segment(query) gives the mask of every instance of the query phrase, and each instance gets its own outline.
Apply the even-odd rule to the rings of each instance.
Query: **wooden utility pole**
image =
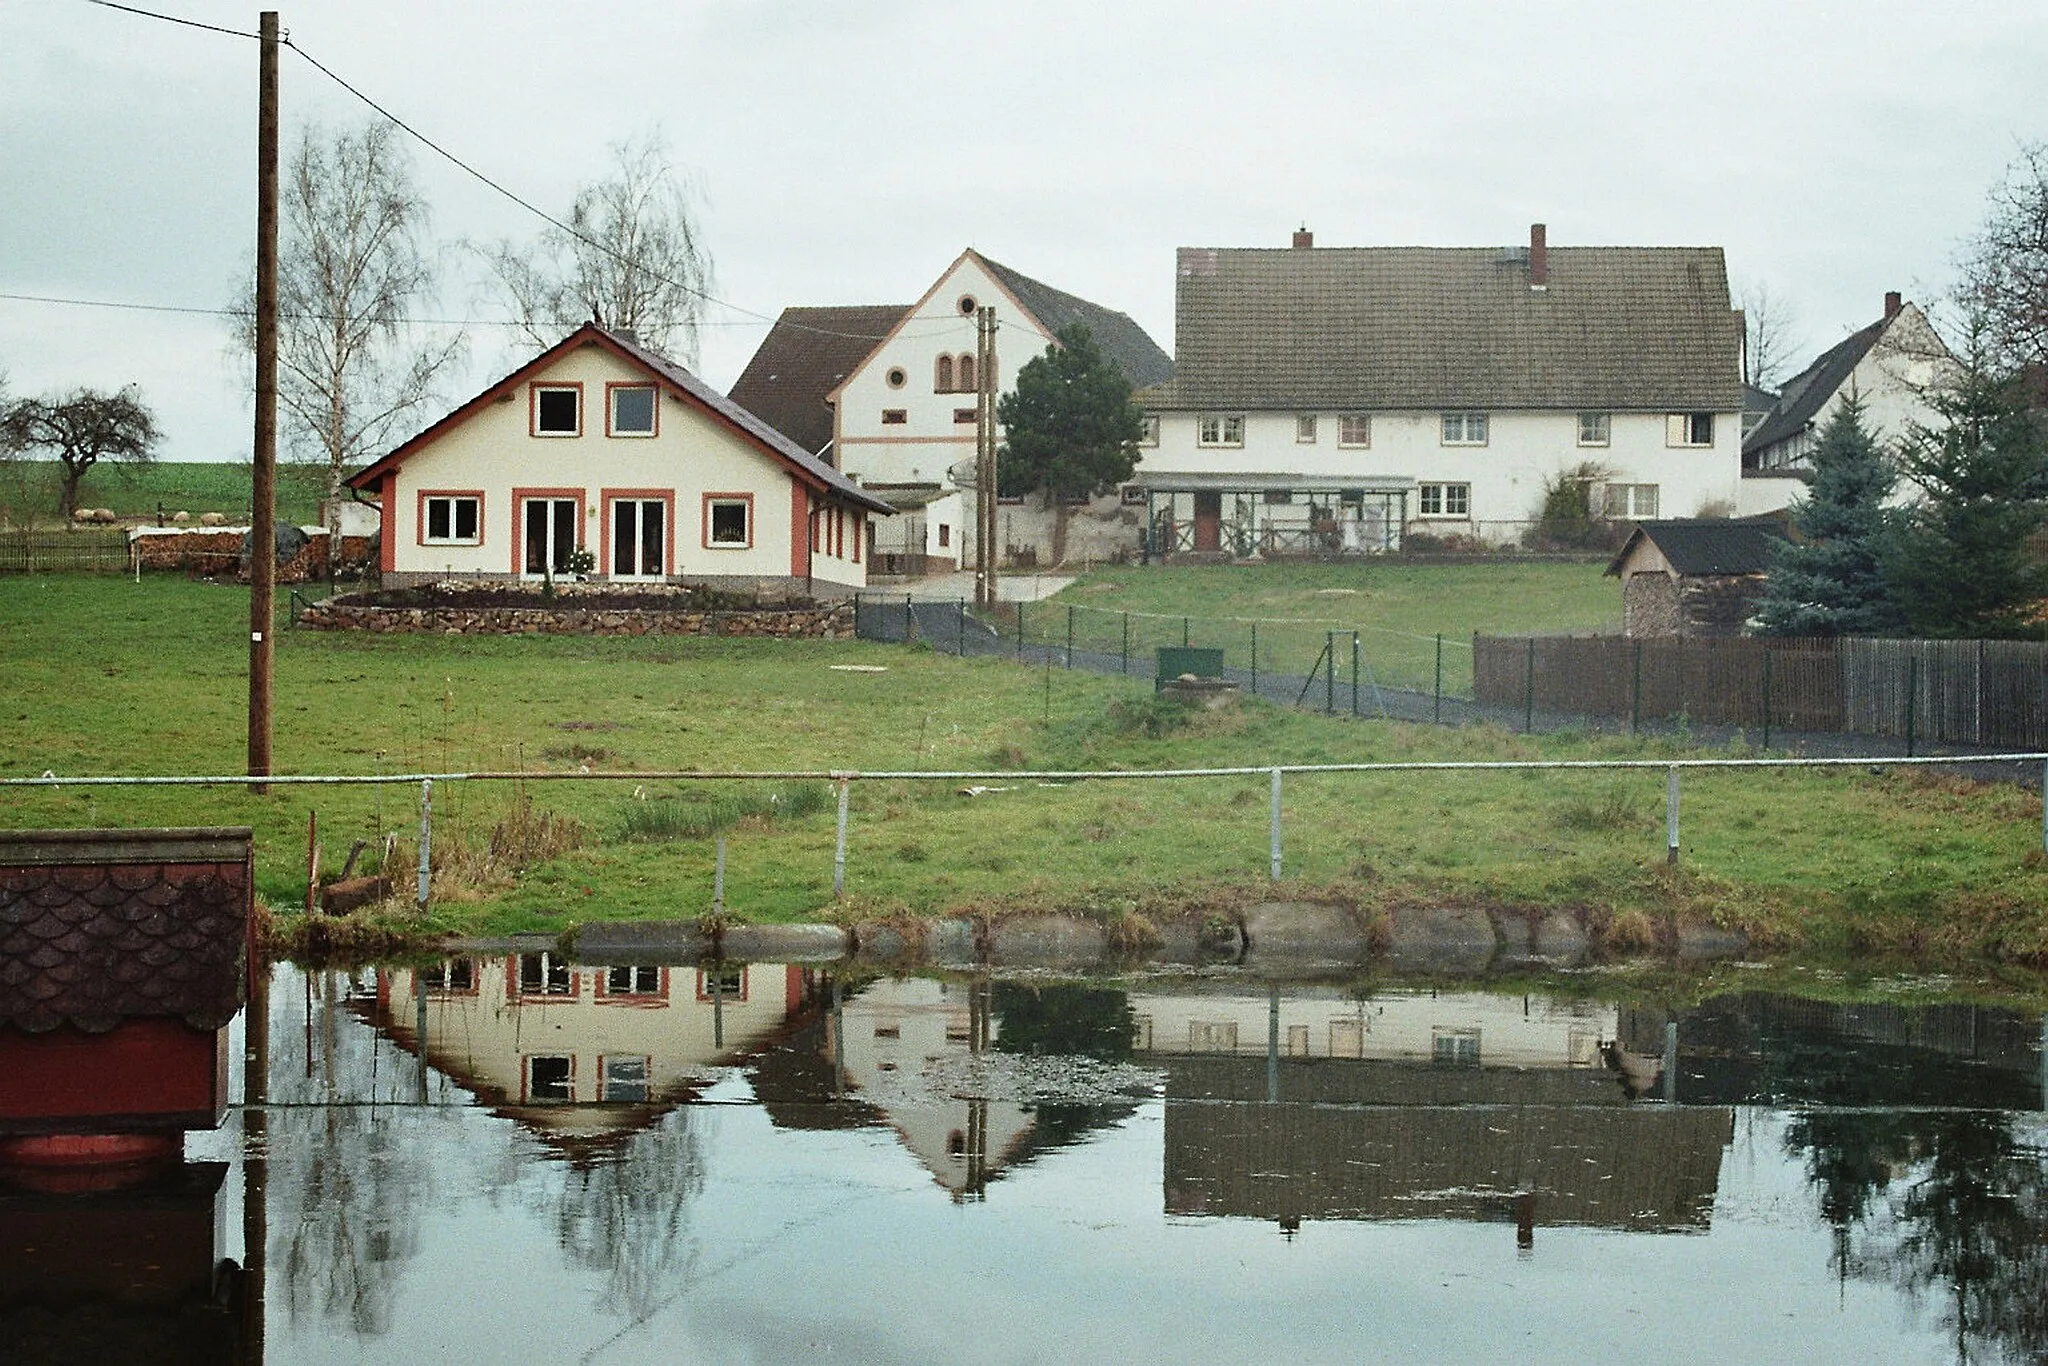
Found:
[[[994,608],[998,599],[997,503],[998,493],[996,443],[995,307],[982,305],[977,311],[977,466],[976,603],[985,610]]]
[[[250,565],[250,630],[247,773],[253,778],[270,775],[275,549],[274,478],[276,461],[279,150],[279,15],[273,10],[260,14],[259,99],[255,316],[255,398]],[[265,792],[268,784],[251,783],[252,791]]]

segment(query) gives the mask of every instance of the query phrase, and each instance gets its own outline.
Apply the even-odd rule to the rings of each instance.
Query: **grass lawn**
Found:
[[[1250,660],[1251,620],[1258,619],[1259,668],[1306,675],[1332,630],[1340,632],[1339,674],[1349,670],[1351,630],[1359,631],[1366,664],[1380,684],[1429,690],[1434,684],[1436,636],[1443,636],[1444,686],[1449,695],[1470,695],[1472,634],[1617,632],[1620,628],[1620,587],[1598,563],[1509,562],[1445,564],[1369,561],[1356,563],[1110,568],[1090,572],[1042,606],[1027,608],[1026,631],[1031,639],[1064,643],[1069,605],[1073,606],[1077,646],[1118,651],[1128,613],[1133,655],[1149,661],[1154,645],[1181,643],[1185,615],[1189,644],[1223,646],[1227,664],[1241,667]]]
[[[232,522],[246,522],[250,514],[252,473],[249,464],[233,462],[158,462],[143,465],[109,462],[90,469],[80,484],[79,506],[109,508],[122,517],[154,517],[160,503],[166,515],[182,510],[197,518],[207,512],[221,512]],[[23,505],[33,509],[38,524],[56,525],[61,469],[54,461],[24,460],[11,464],[0,476],[0,522],[21,525]],[[278,518],[297,524],[313,524],[325,486],[325,472],[311,465],[280,462],[276,484]]]
[[[864,643],[681,639],[375,637],[283,631],[276,638],[276,771],[326,774],[514,767],[630,773],[658,769],[1148,768],[1404,758],[1674,756],[1670,742],[1549,738],[1326,718],[1255,702],[1194,717],[1155,706],[1147,684]],[[1432,898],[1581,909],[1597,924],[1646,927],[1679,916],[1742,926],[1770,948],[1819,956],[1860,949],[1956,964],[1993,956],[2048,964],[2048,869],[2040,855],[2040,800],[2025,791],[1859,771],[1695,774],[1685,778],[1685,871],[1662,867],[1663,773],[1334,775],[1290,778],[1286,790],[1287,895],[1337,894],[1373,904]],[[753,920],[809,920],[829,911],[834,818],[826,789],[634,781],[445,784],[436,791],[436,852],[446,857],[430,927],[504,933],[603,918],[696,917],[709,908],[714,832],[729,839],[728,909]],[[847,886],[858,913],[929,913],[998,906],[1081,908],[1104,914],[1266,896],[1267,782],[1255,779],[1037,785],[964,798],[951,782],[854,785]],[[49,575],[0,580],[0,746],[6,775],[234,773],[243,761],[246,599],[240,591],[182,580]],[[5,826],[252,824],[258,832],[259,893],[280,908],[302,900],[307,813],[317,810],[330,869],[354,839],[399,835],[398,867],[410,866],[417,789],[276,788],[261,797],[233,788],[0,790]]]

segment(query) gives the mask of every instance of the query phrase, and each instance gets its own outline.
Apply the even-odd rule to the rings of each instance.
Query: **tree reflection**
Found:
[[[689,1275],[697,1247],[688,1236],[690,1205],[704,1185],[704,1163],[691,1109],[685,1106],[669,1114],[656,1126],[633,1136],[620,1150],[595,1163],[569,1169],[553,1210],[561,1245],[575,1263],[607,1275],[603,1306],[643,1320]]]
[[[1894,1284],[1915,1303],[1933,1307],[1952,1335],[1959,1362],[1987,1349],[2006,1359],[2048,1363],[2048,1150],[2017,1135],[2010,1114],[1979,1112],[1801,1114],[1788,1129],[1787,1147],[1806,1156],[1808,1173],[1835,1234],[1835,1260],[1841,1275]]]

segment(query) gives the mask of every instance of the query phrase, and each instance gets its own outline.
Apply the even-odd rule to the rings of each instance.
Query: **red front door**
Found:
[[[1194,550],[1198,552],[1214,552],[1220,550],[1221,492],[1197,492],[1194,496]]]

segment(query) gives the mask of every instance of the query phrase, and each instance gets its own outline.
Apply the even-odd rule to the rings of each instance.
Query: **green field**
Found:
[[[694,639],[370,637],[281,631],[277,638],[275,769],[299,774],[519,768],[629,774],[624,782],[445,783],[436,793],[437,904],[427,929],[553,929],[596,918],[696,917],[709,907],[714,832],[730,840],[729,909],[745,919],[796,921],[829,912],[834,816],[824,790],[637,780],[646,770],[1140,768],[1452,758],[1676,756],[1671,742],[1543,738],[1327,718],[1257,702],[1198,716],[1156,705],[1147,684],[873,644]],[[1369,905],[1428,899],[1571,908],[1598,925],[1648,928],[1680,917],[1744,927],[1767,949],[1824,956],[1857,950],[1940,963],[2048,962],[2048,869],[2040,855],[2040,800],[2024,790],[1856,771],[1689,774],[1685,788],[1685,871],[1662,866],[1663,774],[1461,773],[1302,776],[1286,784],[1286,895],[1342,895]],[[1258,778],[1055,785],[994,779],[986,796],[958,796],[959,782],[861,782],[853,791],[848,876],[852,909],[873,915],[1034,906],[1117,914],[1266,896],[1267,782]],[[48,575],[0,581],[0,746],[6,775],[239,773],[243,757],[246,597],[238,590],[182,580]],[[353,839],[399,835],[398,868],[414,859],[417,788],[0,789],[0,822],[12,827],[245,823],[258,829],[260,894],[285,909],[303,899],[307,816],[317,810],[330,869]],[[542,814],[573,822],[584,838],[567,851]]]
[[[166,515],[185,510],[196,518],[207,512],[220,512],[235,522],[247,522],[251,501],[251,467],[235,462],[154,462],[145,465],[106,463],[89,470],[80,485],[79,506],[108,508],[123,518],[154,518],[160,506]],[[0,522],[20,527],[32,515],[37,524],[56,524],[61,469],[52,461],[19,460],[0,466]],[[311,465],[286,463],[279,466],[276,488],[278,518],[300,524],[313,524],[325,486],[325,472]]]
[[[1443,684],[1447,695],[1469,695],[1473,634],[1618,632],[1620,625],[1620,585],[1597,563],[1507,561],[1437,565],[1384,561],[1332,564],[1111,568],[1090,572],[1048,601],[1025,608],[1027,640],[1065,645],[1070,606],[1076,647],[1120,653],[1128,632],[1134,673],[1149,673],[1153,647],[1186,643],[1223,647],[1227,666],[1248,667],[1257,620],[1258,667],[1278,673],[1306,675],[1334,631],[1339,633],[1339,675],[1349,676],[1351,631],[1359,632],[1363,668],[1378,685],[1430,691],[1435,685],[1437,637],[1442,636]]]

